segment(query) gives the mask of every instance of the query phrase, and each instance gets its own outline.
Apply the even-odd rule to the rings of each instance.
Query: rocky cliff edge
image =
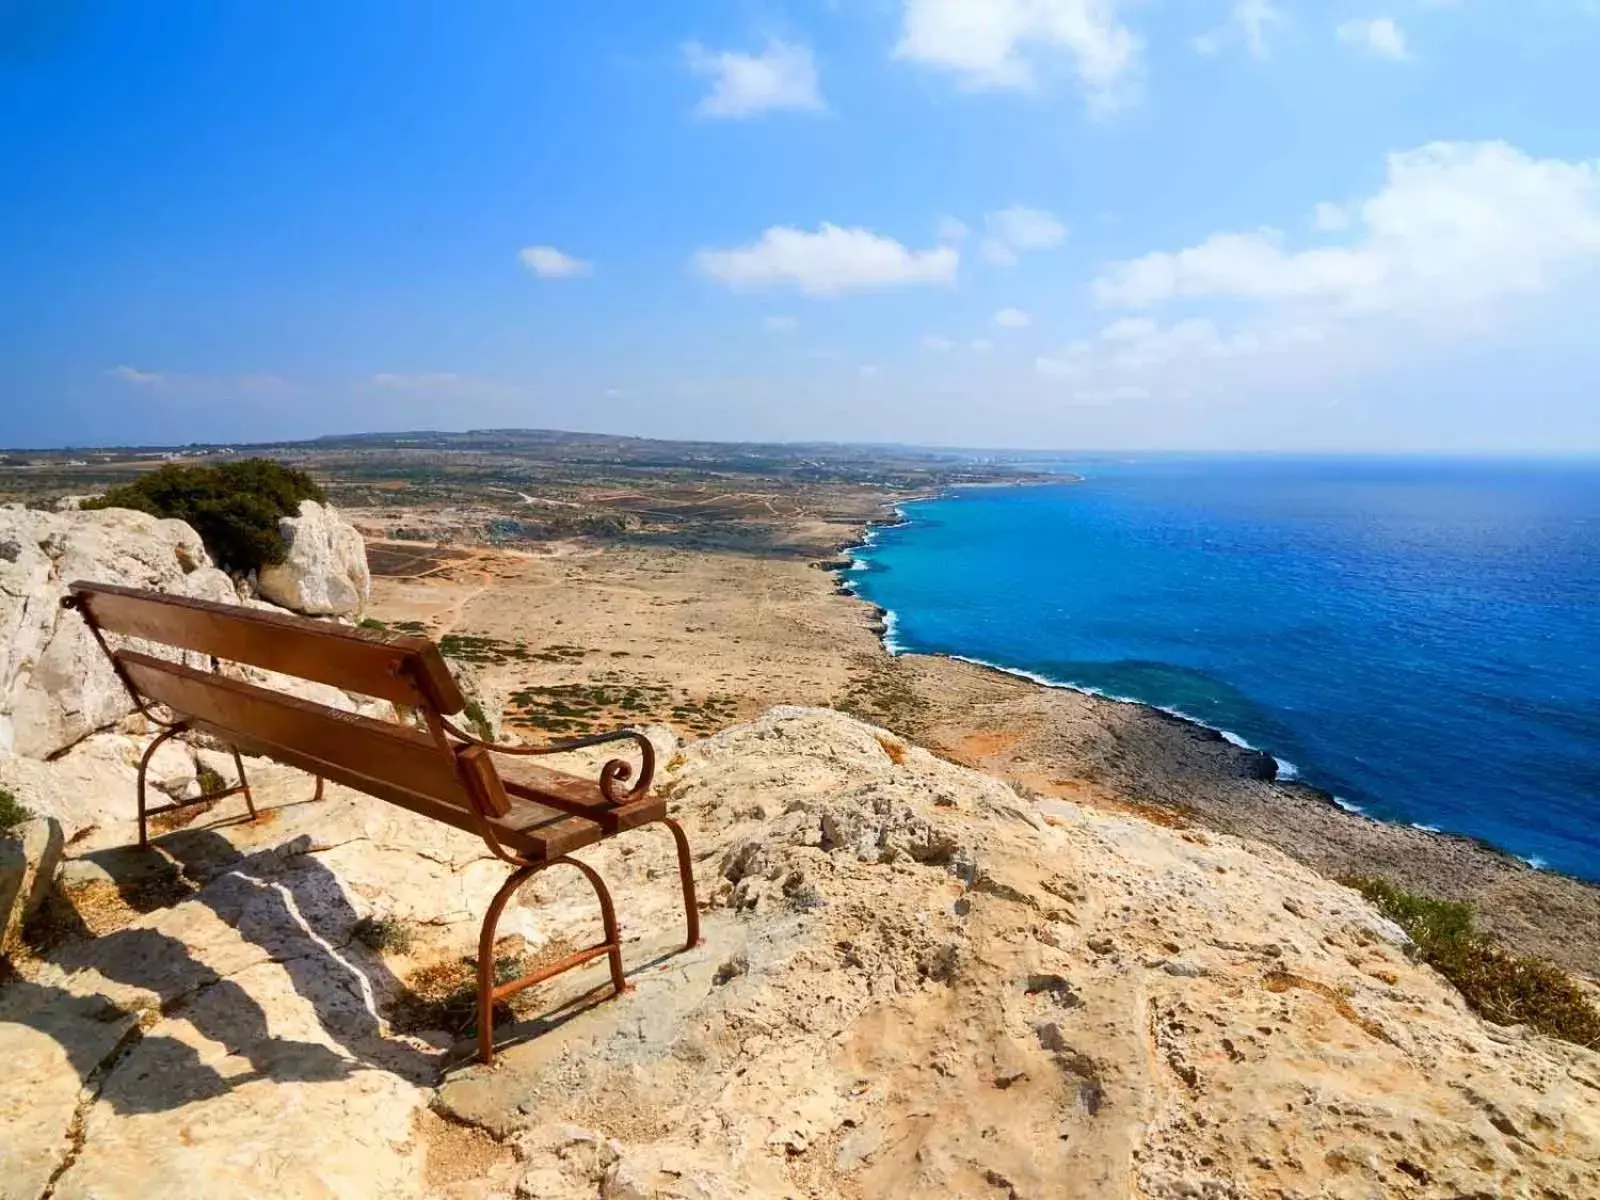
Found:
[[[112,849],[69,858],[62,877],[83,896],[100,895],[83,931],[31,963],[0,992],[0,1197],[250,1195],[609,1197],[859,1196],[1400,1197],[1600,1196],[1600,1054],[1480,1021],[1359,897],[1258,844],[1065,806],[1044,809],[1005,786],[830,710],[780,709],[674,752],[661,730],[665,787],[694,844],[706,940],[685,953],[670,839],[647,829],[581,852],[611,881],[624,927],[631,991],[599,1003],[600,964],[535,989],[492,1069],[472,1064],[447,1011],[417,1008],[423,984],[469,955],[479,913],[504,874],[475,840],[339,787],[313,805],[303,776],[259,766],[265,820],[240,825],[225,805],[163,838],[158,860]],[[502,927],[529,956],[583,944],[595,934],[592,901],[576,872],[550,873],[528,887]],[[370,950],[357,923],[376,916],[415,930],[410,947]]]

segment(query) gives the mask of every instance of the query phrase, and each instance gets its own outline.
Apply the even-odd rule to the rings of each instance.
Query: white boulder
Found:
[[[370,593],[370,576],[363,537],[331,507],[307,500],[300,503],[299,516],[282,518],[279,531],[290,545],[284,562],[261,569],[256,587],[261,597],[277,605],[307,615],[355,615],[365,607]]]
[[[197,533],[185,523],[120,509],[51,513],[11,506],[0,507],[0,752],[46,759],[132,711],[132,704],[79,614],[60,607],[68,584],[78,579],[157,590],[199,599],[236,603],[238,596],[230,579],[212,564]]]

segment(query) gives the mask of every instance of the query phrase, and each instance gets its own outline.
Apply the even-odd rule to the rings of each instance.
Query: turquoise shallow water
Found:
[[[891,644],[901,649],[961,655],[1048,679],[1178,710],[1272,753],[1307,781],[1376,816],[1481,837],[1539,864],[1600,881],[1600,464],[1531,464],[1372,460],[1165,459],[1052,465],[1084,475],[1082,482],[1009,489],[973,489],[906,506],[909,524],[877,531],[852,577],[858,592],[892,612]]]

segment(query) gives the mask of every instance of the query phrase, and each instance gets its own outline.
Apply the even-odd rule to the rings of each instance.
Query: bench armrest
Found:
[[[444,727],[461,740],[494,753],[516,756],[544,756],[562,753],[620,741],[634,741],[639,749],[642,761],[636,780],[633,765],[622,759],[608,759],[601,768],[599,787],[606,801],[613,806],[620,806],[642,798],[647,793],[653,779],[655,764],[654,746],[643,733],[634,729],[625,729],[537,746],[493,743],[471,736],[445,720]],[[634,779],[633,785],[625,790],[619,790],[619,785],[625,784]]]

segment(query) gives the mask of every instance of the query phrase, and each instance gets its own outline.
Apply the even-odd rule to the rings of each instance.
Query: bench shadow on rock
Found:
[[[129,1012],[102,993],[73,991],[16,977],[0,993],[0,1019],[33,1028],[57,1041],[84,1083],[123,1113],[163,1111],[217,1096],[252,1080],[317,1082],[345,1079],[365,1070],[384,1070],[423,1086],[437,1080],[442,1056],[383,1035],[378,1006],[404,989],[378,955],[352,938],[358,916],[335,875],[311,854],[308,836],[246,856],[219,834],[204,829],[179,831],[156,839],[157,850],[119,849],[90,855],[137,910],[148,905],[151,877],[175,870],[199,888],[183,902],[203,905],[261,953],[248,955],[226,978],[195,957],[187,943],[155,926],[124,928],[94,938],[86,927],[47,954],[45,961],[68,973],[91,970],[118,984],[146,990],[159,998],[160,1016],[186,1020],[200,1035],[248,1062],[251,1070],[227,1076],[201,1061],[197,1049],[175,1038],[139,1032],[139,1018],[150,1024],[150,1014]],[[266,1012],[237,977],[269,962],[284,970],[295,993],[308,1004],[332,1045],[274,1035]]]

